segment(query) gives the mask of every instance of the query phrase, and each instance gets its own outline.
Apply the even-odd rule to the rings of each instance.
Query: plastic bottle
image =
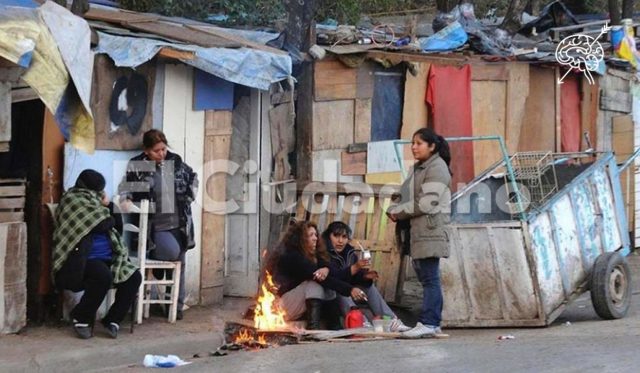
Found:
[[[347,329],[354,328],[359,328],[363,327],[364,323],[364,316],[358,307],[354,306],[350,310],[345,317],[345,326]]]

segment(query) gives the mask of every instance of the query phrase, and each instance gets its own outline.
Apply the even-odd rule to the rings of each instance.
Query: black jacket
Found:
[[[360,270],[356,274],[352,275],[350,267],[358,261],[358,257],[352,245],[346,244],[345,248],[339,253],[336,251],[331,243],[330,239],[325,239],[325,243],[331,257],[330,266],[330,270],[341,280],[353,285],[358,285],[368,287],[372,285],[374,281],[364,278],[365,271]]]
[[[191,204],[195,199],[198,182],[197,174],[182,159],[179,155],[168,151],[164,162],[173,162],[174,178],[174,188],[178,211],[179,212],[180,230],[183,248],[190,249],[195,246],[193,221],[192,215]],[[156,170],[155,161],[150,160],[144,152],[130,159],[126,172],[125,179],[119,186],[119,193],[126,198],[136,202],[147,199],[151,202],[155,202],[155,194],[152,181]],[[150,225],[153,226],[153,215],[149,215]],[[153,248],[153,241],[148,239],[150,245],[149,250]],[[149,239],[153,237],[152,232],[152,228],[149,231]]]
[[[285,293],[293,289],[305,281],[313,280],[313,273],[318,269],[324,267],[329,267],[329,263],[327,263],[321,259],[318,259],[318,264],[314,263],[297,250],[285,250],[279,258],[275,275],[275,281],[278,286],[278,295],[282,296]],[[336,277],[330,272],[326,279],[318,283],[325,288],[334,290],[340,294],[346,296],[350,296],[352,288],[352,286]]]

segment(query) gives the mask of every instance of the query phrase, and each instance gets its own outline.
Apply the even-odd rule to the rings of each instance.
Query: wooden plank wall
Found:
[[[621,116],[613,117],[612,126],[612,148],[616,155],[616,161],[619,164],[627,160],[634,152],[634,127],[633,120],[631,115],[625,115]],[[625,209],[628,221],[628,227],[629,231],[633,231],[635,226],[635,177],[634,166],[630,166],[627,170],[620,175],[620,179],[624,201]]]
[[[310,153],[301,153],[300,156],[310,160],[311,169],[297,177],[309,175],[309,180],[320,181],[338,181],[343,182],[356,181],[363,181],[362,174],[354,174],[353,169],[349,169],[346,174],[341,172],[341,165],[328,169],[326,165],[321,162],[325,159],[334,159],[340,161],[340,154],[345,151],[348,145],[357,142],[368,142],[371,137],[371,108],[374,82],[373,77],[373,66],[369,61],[358,68],[349,68],[337,60],[325,60],[314,63],[313,80],[305,84],[312,84],[313,100],[299,100],[298,112],[304,116],[299,120],[310,120],[302,131],[310,131],[305,136],[309,143]]]
[[[11,105],[12,101],[11,90],[11,84],[7,82],[0,81],[0,144],[7,145],[11,138]],[[5,147],[7,146],[0,145],[0,151],[6,151],[9,149]]]
[[[0,223],[5,223],[20,222],[24,221],[24,210],[26,198],[26,181],[22,179],[0,179]]]
[[[40,232],[41,236],[41,249],[40,276],[38,290],[39,295],[49,294],[51,290],[50,261],[52,248],[53,224],[51,215],[46,204],[49,203],[59,202],[63,187],[64,155],[64,147],[65,143],[64,138],[58,127],[52,114],[47,109],[45,112],[43,134],[42,161],[42,171],[41,175],[42,185],[42,190],[40,216],[41,228]]]
[[[207,111],[205,118],[205,133],[204,166],[202,178],[202,188],[204,190],[203,237],[207,237],[203,241],[201,264],[201,281],[200,302],[205,305],[221,303],[223,298],[224,270],[225,224],[226,219],[220,210],[216,210],[215,204],[226,200],[226,174],[214,169],[213,159],[228,159],[232,132],[232,111]]]
[[[379,278],[376,282],[376,286],[387,301],[396,301],[399,274],[402,261],[401,254],[395,243],[395,223],[388,220],[384,213],[391,199],[369,194],[345,194],[328,191],[332,188],[328,186],[325,192],[315,190],[307,191],[299,196],[296,207],[296,220],[308,220],[317,224],[321,234],[332,221],[339,220],[345,222],[353,229],[352,245],[358,250],[361,245],[372,252],[371,269],[378,272]]]
[[[600,78],[600,97],[597,126],[597,141],[596,150],[601,151],[608,151],[612,150],[613,118],[622,115],[630,114],[632,110],[630,88],[629,83],[630,77],[621,72],[616,72],[609,70],[606,75]]]
[[[429,113],[428,106],[425,101],[425,97],[427,88],[427,83],[429,71],[431,64],[423,62],[414,64],[413,72],[417,75],[412,74],[411,69],[407,69],[405,80],[405,88],[403,114],[401,133],[401,139],[411,140],[411,137],[416,130],[427,126]]]
[[[503,137],[509,153],[513,153],[519,150],[523,124],[526,116],[525,103],[529,95],[529,88],[530,70],[528,64],[514,63],[507,64],[478,64],[472,66],[472,84],[473,136],[499,135]],[[494,163],[502,158],[502,154],[495,141],[475,141],[474,146],[474,168],[476,175],[480,173]]]
[[[26,223],[21,222],[17,223],[0,223],[0,334],[16,333],[26,325],[27,285],[26,287],[27,269],[27,230]]]
[[[555,92],[556,81],[555,80],[555,72],[553,68],[538,67],[530,66],[530,78],[529,82],[530,86],[529,95],[526,101],[522,128],[520,135],[519,151],[538,151],[542,150],[555,151],[555,96],[549,92]]]

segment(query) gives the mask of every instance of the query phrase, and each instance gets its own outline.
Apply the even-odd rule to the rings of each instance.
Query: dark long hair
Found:
[[[413,137],[418,136],[424,141],[430,145],[435,144],[435,150],[444,161],[449,168],[449,172],[452,173],[450,166],[451,159],[450,148],[448,142],[441,136],[435,133],[435,131],[430,128],[421,128],[413,134]]]
[[[340,235],[345,234],[350,240],[352,233],[351,228],[345,223],[341,221],[335,221],[330,223],[322,234],[322,238],[327,248],[331,250],[335,250],[332,245],[330,236],[331,234]]]
[[[314,262],[319,258],[325,261],[329,261],[329,256],[327,251],[320,236],[320,232],[316,223],[307,221],[301,221],[292,225],[283,239],[285,248],[288,250],[298,250],[306,257]],[[305,248],[306,232],[311,228],[315,229],[315,230],[318,235],[318,239],[316,245],[315,255],[309,252]]]

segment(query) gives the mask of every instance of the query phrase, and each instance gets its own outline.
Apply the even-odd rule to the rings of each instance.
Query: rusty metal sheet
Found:
[[[460,241],[464,249],[464,265],[472,308],[472,314],[475,319],[486,320],[503,319],[503,312],[501,302],[499,295],[499,283],[497,275],[498,268],[496,268],[492,258],[494,249],[491,242],[487,228],[461,230]]]
[[[471,309],[470,300],[468,296],[468,288],[464,266],[464,249],[461,245],[460,240],[461,229],[452,225],[451,234],[451,245],[450,256],[445,260],[441,260],[441,282],[445,299],[442,316],[446,325],[458,325],[471,319]]]
[[[454,224],[450,226],[451,234],[451,256],[441,262],[441,278],[444,296],[443,324],[450,327],[464,327],[533,326],[546,324],[544,315],[540,315],[540,300],[535,290],[533,266],[526,251],[522,225],[514,222],[499,222],[484,224]]]
[[[500,290],[506,306],[506,318],[513,320],[527,320],[539,318],[538,311],[538,300],[534,291],[531,263],[529,263],[526,255],[522,229],[500,228],[493,228],[491,232],[493,236],[492,240],[495,246],[496,251],[497,267],[500,272],[501,286]]]

